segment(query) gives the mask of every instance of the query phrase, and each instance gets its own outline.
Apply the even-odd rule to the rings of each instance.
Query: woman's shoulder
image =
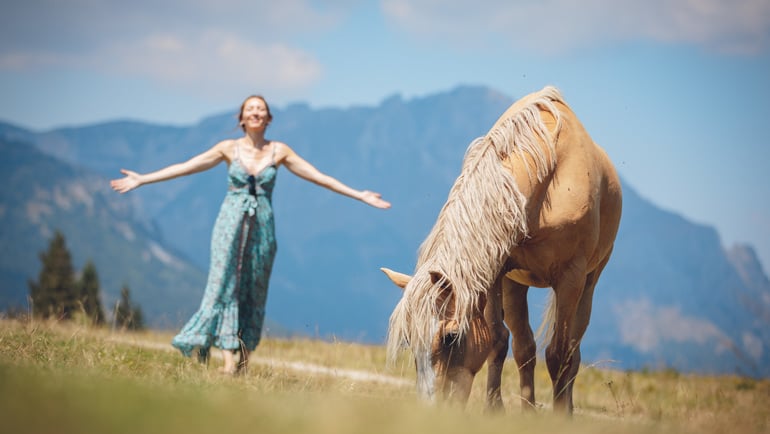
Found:
[[[235,158],[236,152],[235,152],[238,139],[234,139],[225,139],[218,142],[211,148],[217,151],[224,156],[228,163]]]
[[[269,141],[271,145],[275,146],[276,151],[290,149],[288,145],[282,141],[274,140],[269,140]]]
[[[236,143],[237,143],[238,139],[223,139],[213,145],[212,149],[225,150],[230,150],[234,148]]]
[[[293,152],[289,146],[285,143],[281,141],[275,140],[270,140],[271,145],[275,148],[274,149],[275,161],[280,162],[284,160],[286,156]]]
[[[215,146],[218,147],[227,147],[231,148],[235,146],[239,139],[235,138],[227,138],[229,139],[224,139],[218,142]]]

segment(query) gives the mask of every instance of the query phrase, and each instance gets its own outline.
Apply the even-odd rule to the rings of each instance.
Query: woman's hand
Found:
[[[374,207],[382,209],[387,209],[391,207],[391,204],[381,198],[381,194],[367,190],[362,193],[360,200]]]
[[[125,177],[120,179],[112,180],[110,182],[111,187],[116,191],[120,193],[125,193],[134,189],[138,187],[142,184],[140,178],[142,176],[135,172],[125,169],[121,169],[121,173],[125,175]]]

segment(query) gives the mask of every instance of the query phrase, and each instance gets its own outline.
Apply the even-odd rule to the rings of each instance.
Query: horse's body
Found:
[[[462,170],[435,225],[421,247],[414,277],[385,270],[394,282],[404,288],[404,295],[391,316],[389,338],[391,352],[407,341],[416,358],[419,390],[430,397],[437,389],[444,396],[466,402],[473,379],[485,360],[489,363],[488,405],[500,408],[500,376],[508,348],[509,333],[503,321],[513,335],[513,356],[519,368],[523,408],[534,406],[534,374],[536,346],[528,315],[527,294],[529,286],[554,288],[550,312],[550,341],[546,349],[546,361],[553,384],[554,408],[572,412],[572,385],[580,364],[580,342],[588,324],[595,285],[610,256],[621,217],[621,189],[618,177],[606,153],[594,143],[556,89],[547,87],[516,102],[498,120],[487,135],[474,141],[468,148]]]

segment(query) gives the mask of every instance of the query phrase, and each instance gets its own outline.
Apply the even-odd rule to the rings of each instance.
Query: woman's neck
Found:
[[[268,142],[264,136],[264,132],[247,132],[245,135],[244,140],[247,145],[252,146],[257,149],[263,148]]]

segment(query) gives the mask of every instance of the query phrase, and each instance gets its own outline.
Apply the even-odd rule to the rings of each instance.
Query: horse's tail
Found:
[[[544,348],[549,344],[552,339],[554,334],[556,310],[556,300],[555,293],[552,289],[547,300],[542,320],[535,334],[537,343],[539,348]]]

